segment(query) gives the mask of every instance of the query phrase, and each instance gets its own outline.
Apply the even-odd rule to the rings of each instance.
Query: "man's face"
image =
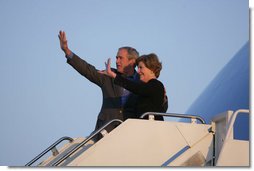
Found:
[[[128,53],[126,49],[120,49],[117,54],[116,59],[116,63],[117,71],[124,74],[128,74],[127,72],[131,69],[132,69],[135,62],[135,60],[133,59],[129,60],[128,57]]]

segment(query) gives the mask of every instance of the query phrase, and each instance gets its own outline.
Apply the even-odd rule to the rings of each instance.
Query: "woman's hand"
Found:
[[[107,61],[106,63],[105,61],[105,64],[106,70],[102,71],[98,71],[99,73],[107,75],[113,78],[117,77],[116,76],[116,72],[115,74],[111,69],[111,60],[110,57]]]

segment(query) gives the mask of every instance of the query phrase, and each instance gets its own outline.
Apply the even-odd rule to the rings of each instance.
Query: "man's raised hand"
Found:
[[[61,49],[65,52],[66,55],[70,55],[71,53],[71,52],[68,47],[66,35],[64,31],[59,31],[59,33],[58,38],[59,36],[60,45]]]

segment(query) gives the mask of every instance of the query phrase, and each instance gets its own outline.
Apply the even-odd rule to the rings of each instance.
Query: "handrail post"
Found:
[[[195,118],[191,118],[191,123],[197,123],[197,119]]]
[[[55,147],[51,149],[53,157],[54,156],[55,156],[59,154],[59,152],[56,147]]]

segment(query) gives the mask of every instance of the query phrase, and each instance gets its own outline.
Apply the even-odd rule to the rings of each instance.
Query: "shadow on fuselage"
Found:
[[[250,51],[249,47],[250,45],[248,41],[223,68],[194,102],[186,112],[186,113],[191,114],[195,114],[199,115],[205,119],[207,123],[210,123],[212,118],[217,114],[226,111],[230,110],[235,111],[239,109],[249,109],[249,89],[250,81],[249,83],[250,69]],[[245,114],[239,114],[236,119],[237,121],[234,126],[235,139],[249,140],[249,115]]]

